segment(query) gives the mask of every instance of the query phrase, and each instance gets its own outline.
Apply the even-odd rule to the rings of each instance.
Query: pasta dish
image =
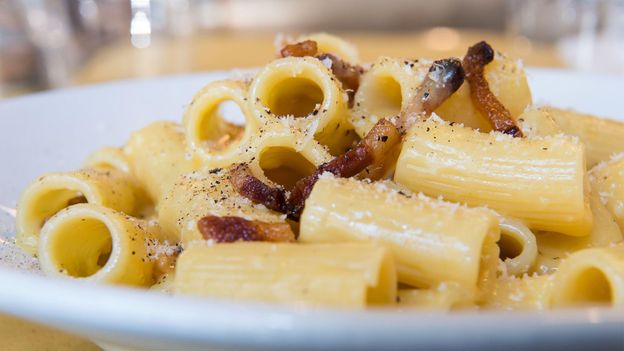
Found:
[[[378,306],[418,310],[543,310],[575,306],[624,305],[624,123],[550,106],[534,105],[522,63],[502,54],[483,41],[468,48],[463,58],[411,59],[381,56],[372,63],[361,63],[355,46],[333,35],[319,33],[276,40],[276,58],[250,76],[210,82],[191,98],[179,122],[157,121],[133,133],[124,146],[96,149],[79,170],[44,174],[24,190],[17,207],[16,242],[22,250],[36,257],[46,275],[89,282],[142,287],[174,294],[316,306],[359,308]]]

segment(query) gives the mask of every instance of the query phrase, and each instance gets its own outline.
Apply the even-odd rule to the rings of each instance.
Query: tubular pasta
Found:
[[[260,123],[250,109],[247,92],[247,86],[244,82],[236,81],[217,81],[209,84],[200,90],[195,96],[186,111],[183,121],[186,132],[186,141],[195,156],[199,158],[202,165],[207,168],[226,167],[240,161],[240,155],[250,143],[252,136],[258,132]],[[225,101],[230,101],[236,104],[244,116],[244,125],[240,126],[226,120],[224,114],[219,108],[220,104]]]
[[[53,216],[42,228],[38,254],[42,269],[47,274],[55,276],[65,276],[93,282],[130,285],[148,286],[153,283],[152,269],[154,264],[149,247],[158,244],[157,237],[147,231],[148,227],[139,221],[119,212],[93,204],[79,204],[65,209]]]
[[[181,241],[184,247],[195,241],[203,241],[203,238],[197,227],[197,221],[207,215],[242,217],[249,220],[258,220],[266,222],[283,222],[285,217],[267,209],[261,205],[255,205],[246,198],[236,193],[231,184],[226,170],[216,169],[211,171],[204,170],[180,175],[173,183],[163,197],[158,212],[158,219],[165,232],[176,237],[176,241]]]
[[[183,252],[179,259],[174,284],[174,292],[178,294],[189,294],[214,297],[281,302],[293,304],[343,306],[344,307],[362,307],[369,304],[386,304],[396,301],[396,275],[392,258],[388,250],[381,247],[365,243],[327,244],[309,244],[305,245],[257,243],[245,243],[206,245],[195,245]]]
[[[397,163],[394,180],[414,191],[421,191],[430,196],[443,196],[446,200],[462,202],[475,206],[485,205],[503,214],[523,220],[531,229],[550,230],[573,236],[583,236],[590,233],[592,225],[592,215],[589,205],[589,190],[585,168],[585,148],[572,137],[556,136],[534,139],[521,139],[499,134],[484,134],[462,126],[448,124],[432,119],[413,126],[407,135]]]
[[[552,301],[553,307],[583,306],[600,304],[611,305],[624,305],[624,246],[619,245],[611,247],[587,249],[575,252],[563,261],[555,274]]]
[[[355,136],[350,131],[351,127],[348,120],[347,99],[346,93],[342,91],[339,82],[333,77],[333,73],[320,60],[310,57],[289,57],[276,60],[263,68],[252,81],[249,93],[254,113],[262,121],[268,121],[284,120],[294,126],[304,124],[303,130],[306,135],[312,136],[320,143],[328,147],[332,154],[341,154],[352,142]]]
[[[137,210],[136,188],[131,177],[127,174],[117,170],[85,169],[79,171],[64,173],[51,173],[40,177],[26,188],[22,194],[18,204],[16,222],[16,242],[25,251],[35,254],[38,243],[39,233],[46,221],[57,212],[76,203],[85,202],[100,205],[127,213],[132,214]]]
[[[180,125],[170,122],[156,122],[134,133],[124,148],[124,153],[128,158],[132,172],[153,202],[157,205],[161,196],[179,174],[192,171],[193,167],[190,155],[187,155],[184,131]]]
[[[423,197],[404,195],[381,184],[371,184],[350,179],[341,179],[323,175],[317,182],[307,201],[302,215],[299,240],[303,242],[340,242],[356,240],[375,241],[391,249],[396,258],[399,281],[418,287],[431,287],[442,282],[455,282],[475,297],[489,289],[498,256],[498,249],[495,243],[499,237],[498,220],[489,211],[465,208]]]

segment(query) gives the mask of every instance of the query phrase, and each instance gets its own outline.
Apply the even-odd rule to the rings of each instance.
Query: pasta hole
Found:
[[[608,279],[603,271],[595,267],[589,267],[568,278],[567,283],[562,289],[562,294],[558,305],[567,306],[577,306],[603,304],[609,304],[613,301],[611,285]]]
[[[500,248],[499,255],[500,259],[504,261],[507,259],[512,259],[517,257],[521,255],[523,250],[523,244],[519,241],[513,236],[503,231],[498,242],[499,250]]]
[[[51,217],[61,210],[75,204],[88,202],[87,198],[80,192],[68,189],[58,189],[54,190],[48,191],[36,197],[32,202],[34,204],[33,209],[28,220],[30,224],[32,232],[38,232],[48,220]]]
[[[322,89],[314,81],[304,78],[299,78],[298,77],[285,79],[279,82],[272,87],[267,98],[263,103],[270,111],[273,115],[282,116],[292,115],[296,117],[305,117],[312,113],[318,105],[322,104],[324,100],[324,95]]]
[[[363,102],[367,112],[380,118],[385,118],[395,116],[400,113],[402,105],[402,90],[400,84],[393,78],[389,76],[379,76],[364,87],[365,91],[362,93],[365,97]]]
[[[295,183],[300,179],[313,173],[316,167],[302,155],[291,148],[283,147],[270,147],[261,153],[259,159],[259,164],[264,173],[265,177],[277,184],[281,185],[287,189],[292,189]]]
[[[79,217],[64,221],[55,227],[53,233],[49,233],[51,242],[49,252],[52,261],[57,266],[59,270],[70,276],[79,278],[88,277],[98,272],[109,260],[112,250],[112,238],[109,230],[105,223],[97,219],[91,218],[77,218]]]
[[[198,136],[199,140],[205,144],[209,148],[213,150],[220,151],[224,150],[231,146],[236,144],[242,137],[245,130],[245,116],[239,105],[235,102],[230,100],[225,100],[204,113],[199,124]]]

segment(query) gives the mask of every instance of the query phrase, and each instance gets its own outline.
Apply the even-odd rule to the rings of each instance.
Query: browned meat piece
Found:
[[[306,40],[301,42],[293,44],[288,44],[283,47],[280,52],[282,57],[294,57],[315,56],[318,51],[318,47],[316,41]]]
[[[246,219],[234,216],[215,216],[209,215],[200,219],[197,224],[198,229],[202,235],[206,240],[213,240],[218,243],[227,243],[239,241],[257,241],[280,242],[294,242],[295,236],[290,226],[286,222],[276,223],[272,223]]]
[[[464,78],[464,73],[461,62],[456,59],[444,59],[435,61],[431,66],[426,76],[417,91],[415,95],[406,108],[402,110],[397,121],[397,126],[403,134],[415,123],[426,118],[462,85]]]
[[[230,180],[234,188],[238,193],[256,203],[260,203],[272,210],[284,213],[287,210],[285,193],[283,189],[272,187],[264,183],[253,175],[247,164],[240,164],[230,169]]]
[[[517,137],[522,137],[523,133],[512,118],[510,113],[489,89],[489,85],[484,75],[484,67],[494,59],[494,52],[491,46],[483,40],[469,48],[467,53],[464,58],[462,64],[466,74],[466,78],[470,87],[472,100],[476,107],[489,121],[494,130]]]
[[[298,181],[292,189],[287,201],[288,207],[288,214],[290,218],[298,220],[303,209],[305,202],[312,190],[314,185],[322,173],[327,172],[331,173],[336,176],[345,178],[354,176],[363,171],[368,167],[372,165],[381,167],[386,157],[401,141],[401,135],[395,126],[389,120],[383,119],[378,121],[371,131],[351,149],[343,154],[336,157],[333,160],[318,167],[314,173]]]
[[[328,53],[318,55],[318,46],[316,42],[311,40],[306,40],[301,42],[284,46],[280,52],[282,57],[297,57],[312,56],[322,61],[327,60],[331,60],[331,66],[330,68],[335,77],[341,82],[343,88],[347,93],[349,97],[349,104],[352,104],[354,95],[358,88],[359,88],[360,80],[363,70],[360,66],[354,65],[344,61],[336,56]]]

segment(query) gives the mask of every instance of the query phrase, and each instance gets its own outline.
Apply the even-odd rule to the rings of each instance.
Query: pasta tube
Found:
[[[134,133],[124,148],[124,152],[130,163],[132,172],[139,181],[153,202],[158,205],[157,201],[179,174],[192,171],[193,166],[190,155],[186,155],[186,148],[184,131],[178,124],[171,122],[156,122]]]
[[[351,123],[360,137],[364,137],[380,119],[396,117],[401,110],[406,108],[416,93],[417,88],[421,84],[429,69],[431,62],[427,61],[410,60],[386,57],[380,57],[362,77],[360,86],[355,95],[353,108],[350,117]]]
[[[109,147],[103,147],[92,153],[87,159],[84,164],[85,168],[90,168],[108,170],[117,170],[126,173],[133,185],[136,202],[134,214],[140,218],[148,218],[154,215],[154,205],[138,180],[131,173],[129,161],[121,148]]]
[[[563,132],[549,114],[541,108],[533,108],[526,111],[519,116],[518,115],[517,121],[524,135],[531,137],[541,137],[562,134]]]
[[[624,153],[614,156],[611,161],[602,163],[593,168],[590,173],[590,178],[592,186],[592,190],[598,194],[600,202],[610,211],[620,228],[624,233]]]
[[[49,218],[62,209],[77,203],[86,202],[107,207],[130,214],[135,212],[137,203],[135,195],[135,189],[131,176],[116,170],[85,169],[76,172],[60,173],[53,173],[42,176],[28,186],[22,194],[17,206],[16,229],[16,242],[23,250],[32,254],[36,254],[40,230]]]
[[[347,97],[334,77],[332,72],[319,59],[308,57],[288,57],[276,60],[264,67],[257,75],[251,84],[249,93],[254,111],[260,120],[265,121],[284,120],[300,127],[307,135],[312,136],[320,143],[328,147],[331,153],[335,155],[343,152],[354,141],[354,136],[350,131],[351,127],[348,121]]]
[[[87,159],[84,164],[85,168],[113,169],[121,171],[121,172],[130,173],[130,168],[128,159],[123,153],[122,149],[113,147],[103,147],[92,153]]]
[[[187,143],[195,156],[199,158],[202,165],[207,168],[226,167],[240,160],[240,154],[249,146],[251,137],[258,132],[259,122],[250,110],[247,94],[247,87],[244,82],[236,81],[217,81],[209,84],[200,90],[195,96],[186,111],[183,123],[186,131]],[[226,120],[218,106],[225,101],[230,101],[236,104],[245,118],[243,127]]]
[[[540,109],[550,116],[564,133],[576,136],[586,145],[587,151],[587,161],[588,167],[592,167],[601,161],[608,160],[611,155],[624,151],[624,123],[612,120],[581,113],[571,110],[558,109],[553,107],[544,107]]]
[[[400,289],[397,293],[397,301],[398,307],[409,309],[429,310],[446,312],[455,309],[471,307],[473,304],[471,297],[462,287],[454,283],[441,283],[433,288],[425,289]]]
[[[531,105],[532,99],[525,73],[521,63],[505,56],[497,52],[493,61],[485,67],[484,76],[488,82],[491,91],[503,105],[507,108],[514,119],[523,113],[527,107]],[[447,121],[461,123],[469,127],[483,131],[490,131],[491,128],[486,119],[478,112],[473,103],[470,94],[470,89],[468,84],[463,84],[463,86],[446,100],[446,101],[434,112]]]
[[[550,308],[550,300],[553,289],[553,275],[529,276],[524,275],[522,278],[512,277],[504,277],[497,279],[493,295],[486,301],[485,308],[508,310],[544,310]]]
[[[500,251],[500,257],[505,265],[507,273],[513,275],[520,275],[528,272],[535,262],[538,253],[536,237],[521,221],[511,218],[501,216],[500,221],[501,235],[498,244]]]
[[[563,307],[602,304],[624,306],[624,246],[620,245],[615,247],[585,249],[572,254],[562,262],[555,276],[552,299],[553,307]]]
[[[590,203],[594,218],[592,230],[588,236],[580,237],[572,237],[558,233],[546,232],[538,233],[537,238],[538,246],[542,255],[549,257],[554,260],[557,261],[577,251],[588,248],[597,247],[607,247],[622,242],[623,240],[622,234],[614,218],[602,203],[595,190],[591,192]]]
[[[307,40],[311,40],[316,42],[320,54],[324,54],[327,53],[335,55],[343,60],[356,65],[359,61],[359,54],[357,48],[349,42],[337,36],[322,32],[318,32],[316,33],[312,33],[298,37],[294,42],[301,42]],[[283,49],[280,46],[278,50]]]
[[[139,221],[119,212],[94,204],[79,204],[62,210],[47,221],[41,232],[38,254],[42,270],[49,275],[70,277],[98,283],[149,286],[153,281],[152,273],[153,263],[148,246],[157,245],[156,238],[146,231],[146,227]]]
[[[319,244],[302,245],[298,244],[273,244],[258,242],[206,245],[194,245],[184,251],[178,259],[173,291],[178,294],[189,294],[205,296],[312,305],[328,305],[344,307],[363,307],[369,304],[387,304],[394,303],[396,296],[396,274],[392,257],[385,248],[365,243],[333,244],[329,245]]]
[[[306,135],[281,123],[271,123],[266,126],[262,135],[254,144],[253,148],[254,160],[249,164],[254,173],[260,175],[274,183],[282,186],[290,190],[298,180],[313,173],[318,166],[332,159],[331,155],[319,144],[312,138],[306,137]]]
[[[420,191],[430,196],[442,196],[447,200],[466,203],[473,206],[485,205],[503,214],[521,219],[532,229],[554,231],[573,236],[588,235],[592,227],[592,222],[585,165],[585,147],[573,137],[560,136],[526,139],[521,139],[501,134],[484,134],[462,126],[445,124],[433,119],[416,125],[408,132],[398,160],[394,180],[414,191]]]
[[[487,292],[493,279],[498,259],[498,248],[495,244],[499,237],[498,219],[489,211],[481,209],[472,209],[419,196],[406,195],[380,183],[369,183],[348,179],[340,179],[324,174],[317,182],[307,201],[301,219],[299,240],[303,242],[336,242],[358,240],[375,240],[391,249],[396,259],[399,281],[418,287],[432,287],[442,282],[455,282],[475,297],[478,292]]]
[[[266,222],[284,222],[285,216],[271,211],[261,205],[254,204],[248,199],[238,194],[233,188],[226,170],[217,169],[208,171],[204,170],[180,175],[164,195],[160,203],[158,211],[158,219],[165,232],[169,235],[175,237],[175,242],[182,241],[183,246],[188,246],[190,242],[204,240],[197,226],[197,221],[207,215],[242,217],[249,220],[258,220]]]

